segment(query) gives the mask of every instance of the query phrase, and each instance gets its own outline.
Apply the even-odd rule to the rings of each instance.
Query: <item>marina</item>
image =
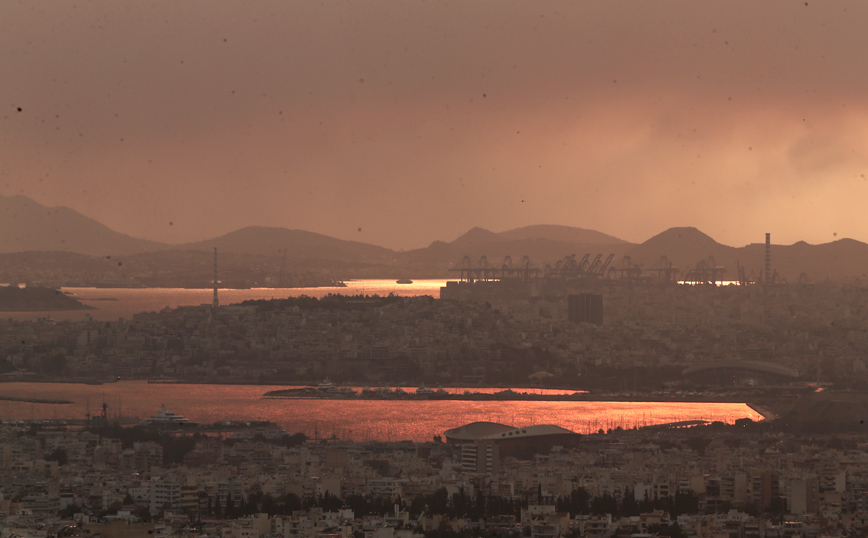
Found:
[[[0,396],[34,399],[45,398],[65,399],[73,402],[65,405],[51,405],[20,401],[0,400],[0,420],[78,420],[96,412],[104,401],[109,419],[128,417],[121,422],[132,425],[152,416],[161,405],[193,422],[212,424],[224,421],[251,421],[272,422],[291,433],[303,433],[311,437],[331,437],[359,441],[368,440],[397,441],[402,440],[427,441],[449,429],[476,421],[500,422],[518,427],[539,424],[554,424],[581,434],[619,428],[625,429],[692,420],[732,423],[741,418],[761,420],[762,416],[744,403],[706,402],[579,401],[429,400],[392,400],[296,398],[292,399],[263,397],[266,392],[288,388],[284,386],[152,383],[142,380],[96,385],[73,383],[27,383],[13,382],[0,384]]]

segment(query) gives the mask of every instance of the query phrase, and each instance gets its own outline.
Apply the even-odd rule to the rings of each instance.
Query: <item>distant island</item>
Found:
[[[71,310],[91,310],[95,308],[86,305],[56,289],[41,287],[30,287],[6,286],[0,288],[0,311],[10,312],[17,311],[48,311]]]
[[[546,393],[520,392],[509,389],[492,392],[465,391],[461,393],[430,389],[422,387],[416,390],[405,390],[399,387],[394,389],[383,387],[374,389],[368,388],[357,391],[349,387],[337,387],[326,382],[318,387],[303,387],[274,390],[265,392],[263,398],[303,399],[410,400],[495,401],[549,401],[553,402],[572,401],[662,402],[734,402],[741,403],[749,399],[760,400],[767,406],[779,400],[779,395],[771,391],[753,391],[738,395],[731,391],[718,392],[706,391],[699,393],[651,392],[632,393],[610,392],[595,392],[566,390],[562,393]]]

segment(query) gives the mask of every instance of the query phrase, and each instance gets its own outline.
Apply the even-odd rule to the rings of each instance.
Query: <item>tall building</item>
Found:
[[[461,467],[463,471],[467,472],[483,474],[489,474],[496,473],[499,469],[499,446],[494,440],[477,440],[472,443],[461,444]]]
[[[165,510],[176,511],[180,509],[181,491],[181,485],[179,482],[158,477],[153,477],[150,483],[150,503],[149,510],[152,515],[158,514]]]
[[[599,325],[603,325],[603,296],[599,294],[583,293],[583,294],[568,295],[568,317],[569,321],[576,323],[584,322]]]

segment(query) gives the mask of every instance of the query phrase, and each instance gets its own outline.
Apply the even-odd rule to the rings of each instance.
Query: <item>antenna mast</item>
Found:
[[[218,279],[217,256],[217,247],[214,247],[214,267],[213,290],[213,298],[212,307],[215,311],[219,307],[218,293]]]

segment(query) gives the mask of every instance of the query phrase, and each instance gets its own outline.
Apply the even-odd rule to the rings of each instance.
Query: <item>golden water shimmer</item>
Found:
[[[90,288],[77,287],[60,289],[86,305],[97,310],[79,311],[2,312],[3,319],[24,320],[34,320],[48,316],[57,321],[79,321],[87,315],[98,321],[113,321],[123,318],[129,319],[139,312],[158,312],[166,308],[212,304],[214,290],[207,288],[192,289],[184,288]],[[301,296],[322,297],[331,294],[351,295],[408,296],[430,296],[439,299],[441,287],[445,286],[446,279],[414,279],[412,284],[397,284],[395,280],[387,279],[346,280],[345,286],[306,288],[279,288],[219,289],[220,305],[236,304],[248,300],[267,300]]]
[[[554,424],[583,434],[620,427],[629,428],[687,420],[721,421],[731,423],[740,418],[761,419],[760,415],[743,403],[571,402],[496,401],[459,401],[284,399],[262,398],[264,392],[286,388],[279,386],[181,384],[150,384],[145,381],[121,381],[103,385],[28,383],[0,383],[0,396],[71,400],[73,404],[61,405],[0,401],[0,417],[4,420],[29,419],[82,419],[88,411],[94,415],[103,402],[108,403],[110,416],[136,417],[143,419],[155,413],[161,405],[196,422],[209,423],[224,420],[268,420],[278,424],[291,433],[303,432],[310,436],[337,437],[350,440],[427,441],[449,429],[474,421],[495,421],[519,427],[537,424]]]

